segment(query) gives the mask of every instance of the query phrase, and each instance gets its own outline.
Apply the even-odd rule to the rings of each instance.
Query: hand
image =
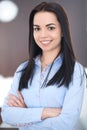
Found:
[[[7,105],[11,107],[18,107],[25,108],[26,106],[24,102],[24,100],[22,95],[18,90],[18,97],[12,94],[9,94],[7,100]]]
[[[60,113],[61,115],[61,112],[62,108],[44,108],[44,110],[43,110],[41,119],[43,120],[43,119],[55,117],[59,115]]]

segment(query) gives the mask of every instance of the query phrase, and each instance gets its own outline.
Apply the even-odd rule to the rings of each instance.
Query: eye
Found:
[[[47,28],[50,30],[54,30],[56,28],[52,26],[51,26]]]
[[[40,28],[38,27],[33,27],[33,30],[36,31],[40,31]]]

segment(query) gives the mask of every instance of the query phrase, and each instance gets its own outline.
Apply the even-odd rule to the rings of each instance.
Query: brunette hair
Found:
[[[72,46],[70,32],[69,28],[69,24],[67,16],[62,6],[57,3],[51,2],[42,2],[33,9],[30,14],[29,21],[29,61],[26,67],[22,71],[22,73],[19,84],[19,90],[23,89],[24,88],[28,88],[28,82],[30,79],[30,83],[31,85],[34,74],[35,64],[34,59],[37,55],[41,55],[42,54],[42,50],[40,48],[35,42],[33,35],[33,22],[35,14],[42,11],[45,12],[51,12],[55,14],[59,23],[60,23],[63,35],[61,42],[61,52],[63,56],[63,59],[61,67],[57,71],[55,75],[54,75],[50,81],[48,81],[47,86],[57,84],[58,87],[62,86],[60,85],[64,85],[68,88],[70,81],[71,81],[74,69],[75,59],[75,57]]]

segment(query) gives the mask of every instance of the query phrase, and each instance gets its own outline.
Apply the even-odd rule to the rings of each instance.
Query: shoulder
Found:
[[[85,88],[85,84],[86,78],[85,73],[85,69],[83,65],[76,61],[74,67],[74,71],[72,77],[72,79],[70,85],[71,88],[76,88],[74,89],[78,88],[77,89],[81,88]]]
[[[16,72],[24,70],[26,66],[27,66],[29,61],[24,61],[26,62],[23,62],[20,64],[16,70]]]
[[[15,81],[19,81],[20,78],[23,71],[28,64],[28,61],[24,61],[26,62],[21,63],[16,70],[13,77],[14,77],[13,79],[13,83]]]
[[[74,67],[73,77],[76,78],[83,77],[85,73],[85,69],[83,65],[76,61]]]

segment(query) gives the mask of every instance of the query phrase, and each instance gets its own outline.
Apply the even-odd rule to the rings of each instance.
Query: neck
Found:
[[[53,54],[54,53],[50,53],[46,52],[42,54],[41,58],[41,62],[42,70],[47,66],[53,62],[58,55],[58,52]]]

